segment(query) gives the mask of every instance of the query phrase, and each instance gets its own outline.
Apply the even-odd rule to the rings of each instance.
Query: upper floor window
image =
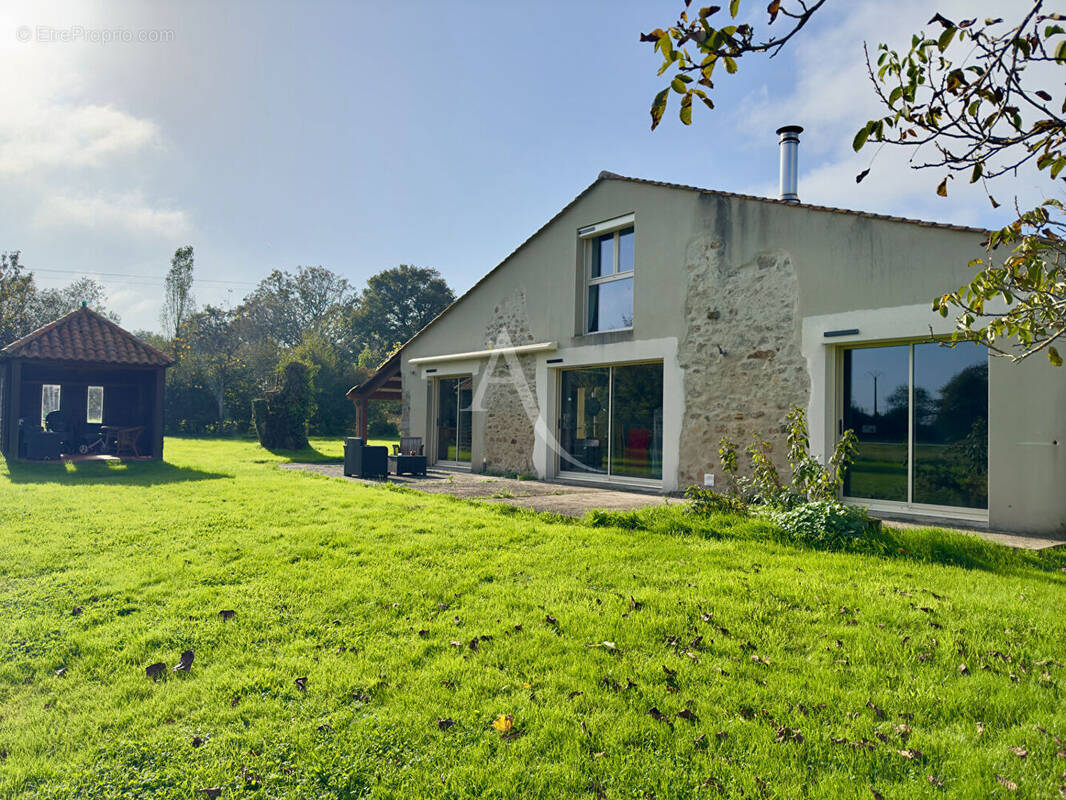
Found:
[[[635,229],[633,225],[633,215],[580,230],[583,241],[585,269],[586,297],[585,331],[589,333],[633,328],[633,294],[635,267]]]

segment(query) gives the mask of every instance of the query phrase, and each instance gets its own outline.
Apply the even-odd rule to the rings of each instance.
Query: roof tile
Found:
[[[174,362],[170,357],[139,339],[101,315],[84,306],[0,349],[0,358],[19,358],[70,361],[147,366],[169,366]]]

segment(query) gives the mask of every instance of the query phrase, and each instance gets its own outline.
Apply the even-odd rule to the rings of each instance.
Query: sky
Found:
[[[1004,1],[833,0],[778,58],[744,63],[739,75],[716,77],[715,112],[697,106],[691,127],[679,124],[673,102],[660,129],[650,132],[649,101],[665,82],[655,74],[660,60],[638,34],[676,20],[682,0],[382,2],[20,2],[0,6],[0,98],[0,251],[19,250],[41,286],[61,286],[84,274],[103,283],[126,328],[158,330],[163,278],[175,248],[191,243],[196,253],[195,296],[200,303],[235,305],[271,270],[322,264],[361,288],[370,275],[402,263],[437,268],[461,294],[594,180],[600,171],[776,197],[778,163],[777,126],[803,125],[798,191],[805,202],[983,226],[1006,224],[1012,197],[1038,201],[1046,190],[1031,173],[1001,181],[994,192],[1004,206],[996,213],[979,189],[954,182],[948,200],[934,194],[939,175],[907,169],[906,154],[884,148],[860,186],[853,177],[871,164],[872,152],[852,153],[853,132],[878,112],[863,65],[862,41],[903,46],[937,9],[949,17],[989,13]]]

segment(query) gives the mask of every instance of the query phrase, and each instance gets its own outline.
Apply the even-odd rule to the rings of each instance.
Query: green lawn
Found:
[[[889,557],[812,551],[780,543],[766,522],[721,517],[699,525],[665,509],[572,522],[402,490],[361,485],[277,468],[285,459],[248,442],[170,439],[165,464],[0,466],[0,796],[194,798],[198,788],[222,787],[221,797],[501,797],[1058,798],[1066,767],[1066,697],[1066,559],[1061,552],[1022,556],[976,540],[922,530],[890,535]],[[314,449],[289,458],[337,458],[340,443],[314,442]],[[187,647],[196,652],[189,674],[170,672]],[[149,681],[144,667],[160,660],[168,665],[164,681]],[[505,736],[490,725],[500,715],[513,715],[513,731]]]

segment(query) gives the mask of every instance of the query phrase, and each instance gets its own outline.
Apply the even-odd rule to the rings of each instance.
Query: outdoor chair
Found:
[[[121,457],[125,455],[136,457],[140,457],[139,445],[138,441],[145,428],[141,425],[136,427],[126,428],[121,429],[116,432],[115,449],[115,455]]]
[[[424,455],[424,448],[421,437],[401,437],[400,444],[393,444],[393,455],[418,456]]]
[[[343,472],[345,476],[363,478],[386,478],[388,473],[388,449],[384,446],[368,446],[359,437],[346,437],[345,442]]]

